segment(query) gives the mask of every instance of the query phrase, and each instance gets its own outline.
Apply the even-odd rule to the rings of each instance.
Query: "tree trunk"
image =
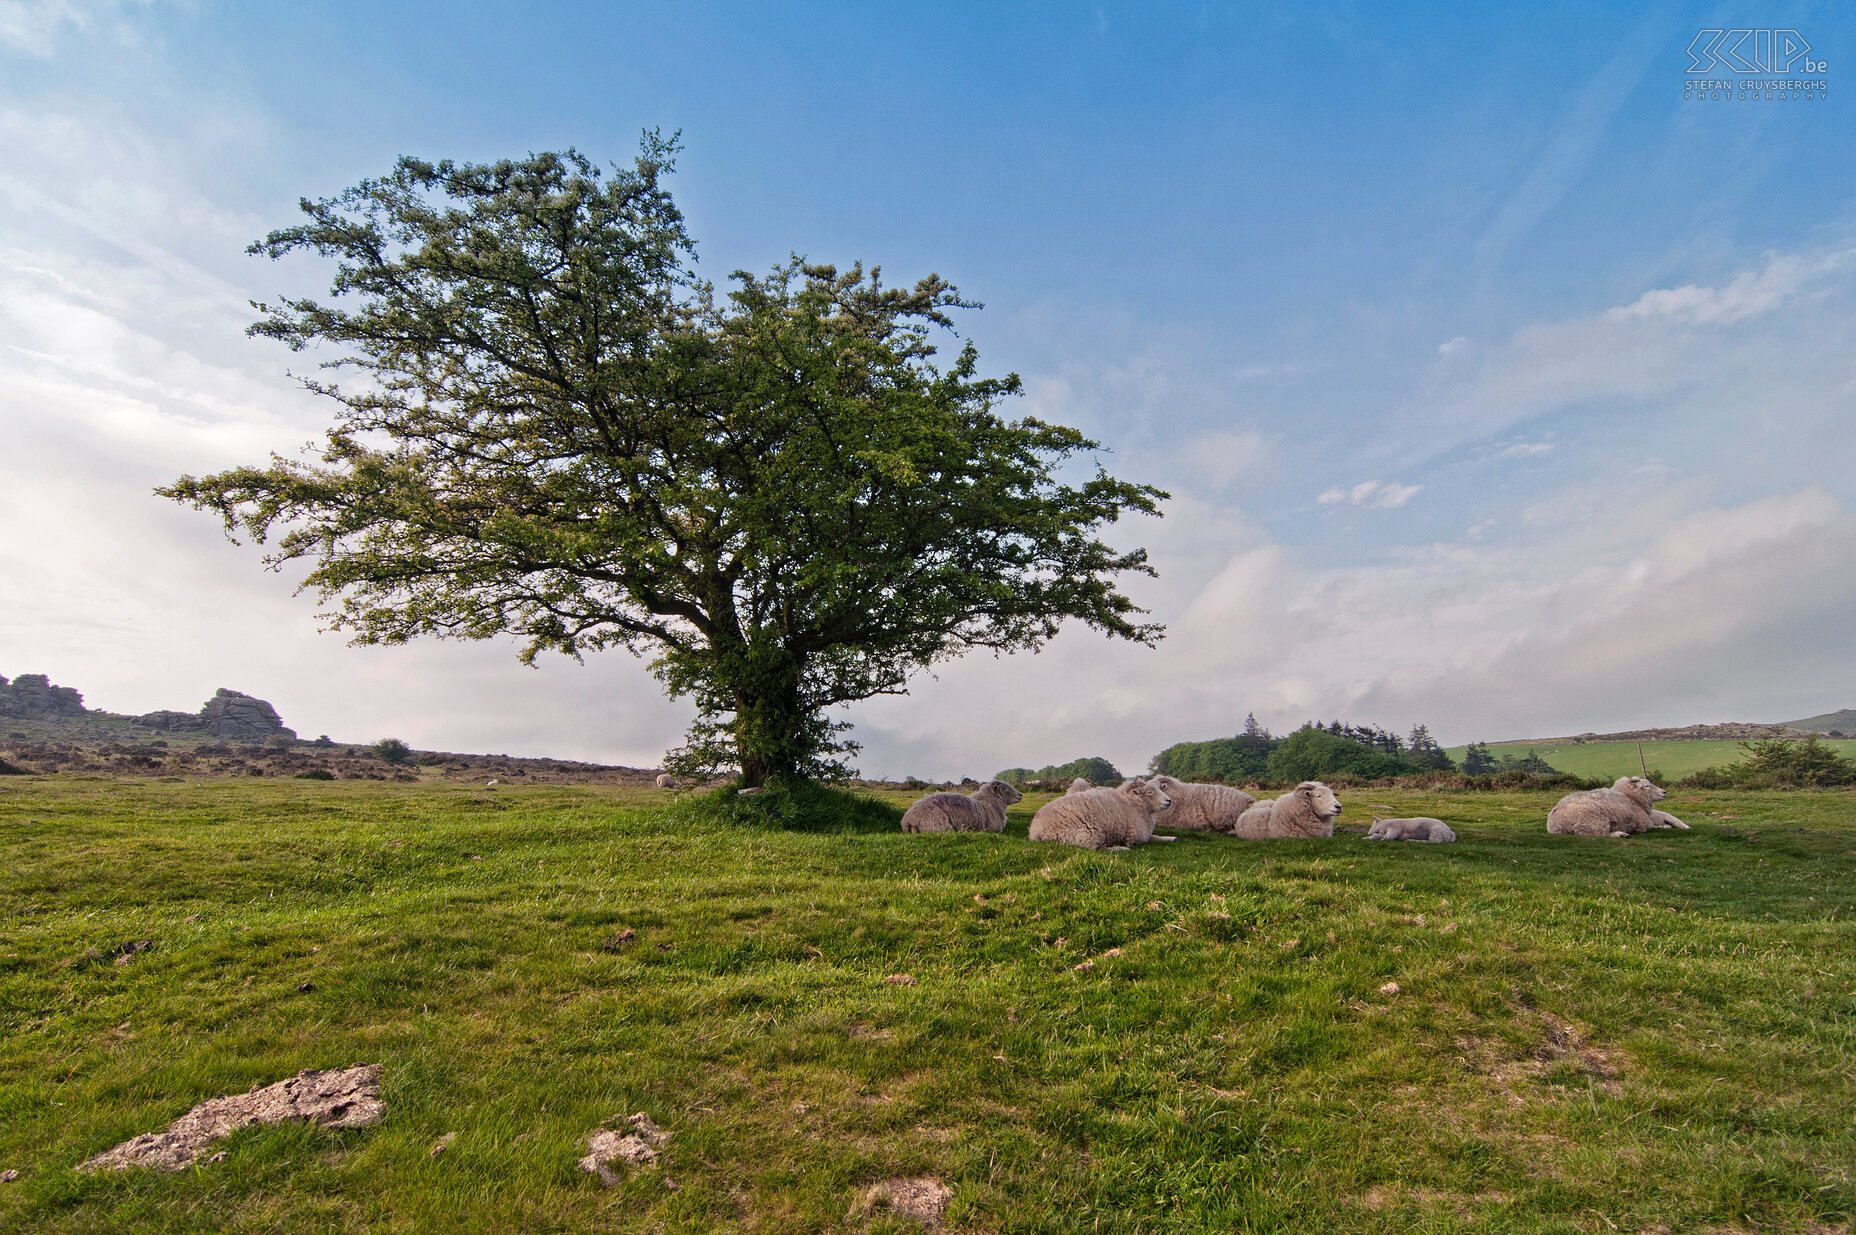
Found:
[[[800,669],[796,662],[783,655],[754,675],[759,689],[737,692],[735,728],[737,751],[744,787],[760,786],[771,778],[795,778],[815,752],[809,749],[811,718],[804,709],[799,689]]]

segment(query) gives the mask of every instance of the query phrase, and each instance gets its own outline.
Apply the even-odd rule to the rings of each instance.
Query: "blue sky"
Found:
[[[1040,656],[950,664],[909,697],[852,708],[871,774],[956,776],[1099,753],[1135,768],[1166,743],[1233,732],[1248,710],[1280,728],[1314,715],[1432,729],[1452,741],[1817,713],[1856,701],[1852,426],[1856,163],[1841,75],[1853,23],[1838,6],[890,5],[252,5],[0,0],[0,425],[15,444],[0,463],[0,673],[47,671],[113,711],[189,706],[223,684],[268,697],[305,734],[653,763],[686,718],[629,657],[525,671],[501,645],[354,649],[316,631],[315,606],[196,516],[148,496],[154,483],[296,448],[327,416],[288,382],[282,349],[243,337],[248,299],[317,290],[314,267],[245,257],[244,245],[292,219],[297,197],[329,195],[407,154],[479,160],[571,145],[599,159],[627,160],[643,127],[683,131],[676,190],[712,279],[786,257],[881,263],[893,280],[939,271],[988,307],[961,321],[989,368],[1026,377],[1024,409],[1079,425],[1112,447],[1111,470],[1173,490],[1167,517],[1114,531],[1153,549],[1163,577],[1135,589],[1173,634],[1154,652],[1068,631]],[[1701,28],[1796,29],[1834,87],[1823,100],[1683,100],[1688,47]]]

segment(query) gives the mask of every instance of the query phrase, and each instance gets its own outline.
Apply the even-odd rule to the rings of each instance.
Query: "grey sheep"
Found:
[[[1225,785],[1186,783],[1165,774],[1151,779],[1173,800],[1163,825],[1174,830],[1208,831],[1223,834],[1233,833],[1240,818],[1257,801],[1252,795]]]
[[[914,833],[969,832],[1001,832],[1005,824],[1008,806],[1022,800],[1022,794],[1006,782],[991,780],[970,795],[951,792],[939,792],[923,797],[908,808],[901,822],[901,831]]]
[[[1454,843],[1458,838],[1448,825],[1434,818],[1422,817],[1383,819],[1375,816],[1365,839],[1420,841],[1427,841],[1431,843]]]
[[[1039,809],[1030,824],[1029,839],[1036,841],[1051,841],[1092,849],[1120,849],[1154,840],[1170,840],[1175,838],[1153,836],[1155,815],[1170,808],[1171,798],[1157,786],[1137,778],[1115,788],[1096,788],[1059,797]]]
[[[1618,779],[1611,788],[1577,792],[1566,795],[1548,812],[1547,831],[1551,834],[1597,837],[1624,837],[1660,827],[1687,827],[1671,815],[1653,809],[1653,804],[1667,797],[1667,792],[1644,777],[1625,776]]]
[[[1272,801],[1258,802],[1246,810],[1231,834],[1243,839],[1326,838],[1333,835],[1334,821],[1342,812],[1342,804],[1330,787],[1318,781],[1304,781],[1287,794]]]

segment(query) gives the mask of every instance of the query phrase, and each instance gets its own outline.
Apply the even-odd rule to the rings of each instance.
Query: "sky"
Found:
[[[1429,729],[1447,744],[1726,720],[1783,720],[1856,705],[1856,164],[1844,77],[1856,16],[1835,5],[858,4],[363,4],[0,0],[0,675],[43,672],[111,712],[195,708],[222,685],[269,699],[304,737],[401,738],[420,748],[656,765],[692,715],[625,652],[521,667],[512,641],[355,647],[320,629],[319,602],[199,513],[154,496],[157,484],[295,452],[329,425],[331,407],[297,387],[283,346],[245,336],[253,300],[326,292],[326,268],[247,256],[247,245],[403,155],[483,161],[572,146],[601,162],[629,163],[646,128],[683,134],[672,185],[710,280],[804,256],[881,265],[891,283],[939,272],[985,308],[960,315],[988,374],[1021,373],[1027,393],[1006,411],[1070,423],[1102,442],[1110,472],[1169,490],[1164,516],[1117,523],[1107,539],[1148,548],[1160,575],[1125,587],[1169,633],[1152,649],[1069,627],[1036,655],[972,655],[915,678],[910,694],[848,707],[867,776],[952,779],[1100,754],[1132,773],[1168,744],[1233,734],[1249,713],[1279,732],[1312,718]],[[1711,97],[1692,83],[1737,77],[1702,30],[1789,30],[1806,46],[1783,79],[1835,86],[1811,97]]]

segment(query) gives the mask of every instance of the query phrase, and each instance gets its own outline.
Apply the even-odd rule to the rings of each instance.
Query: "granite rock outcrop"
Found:
[[[204,732],[218,738],[240,741],[259,740],[279,736],[296,739],[296,732],[283,726],[280,716],[269,702],[223,687],[195,714],[163,710],[142,715],[136,719],[144,727],[166,732]]]
[[[11,681],[0,675],[0,716],[27,718],[56,718],[81,716],[86,713],[81,694],[73,688],[52,685],[45,674],[23,674]]]

